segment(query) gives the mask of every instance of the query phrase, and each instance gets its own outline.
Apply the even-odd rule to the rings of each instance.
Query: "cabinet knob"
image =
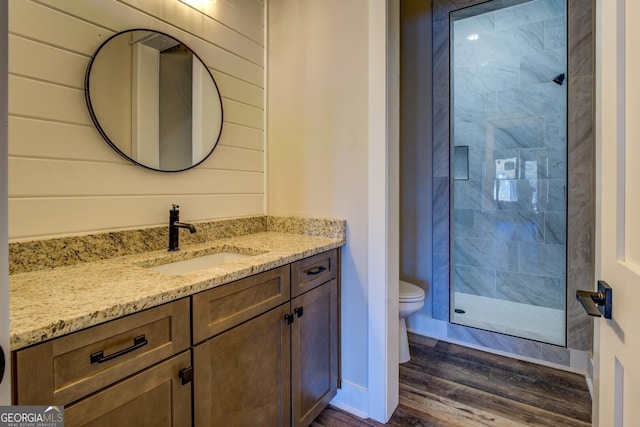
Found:
[[[290,325],[294,322],[294,318],[293,314],[288,313],[284,315],[284,320],[288,323],[286,324]]]
[[[294,312],[297,316],[299,318],[303,316],[303,307],[296,307],[294,310]]]

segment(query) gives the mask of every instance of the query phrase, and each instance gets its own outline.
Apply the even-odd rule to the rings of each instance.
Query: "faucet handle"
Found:
[[[172,210],[174,210],[174,211],[178,210],[179,206],[180,205],[175,204],[172,204]]]

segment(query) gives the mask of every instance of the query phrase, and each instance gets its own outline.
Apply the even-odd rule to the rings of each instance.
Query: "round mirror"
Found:
[[[213,151],[221,134],[223,118],[222,103],[217,86],[210,72],[195,53],[181,42],[166,34],[151,30],[135,29],[118,33],[106,40],[94,54],[87,69],[85,80],[85,96],[91,117],[101,135],[117,152],[134,163],[153,170],[173,172],[189,169],[204,161]]]

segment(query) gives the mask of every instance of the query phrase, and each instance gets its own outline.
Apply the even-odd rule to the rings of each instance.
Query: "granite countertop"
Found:
[[[268,231],[218,239],[181,247],[179,252],[158,250],[42,270],[19,273],[10,275],[9,299],[10,303],[10,340],[11,350],[16,350],[152,307],[175,300],[344,245],[344,237],[328,237]],[[147,267],[224,250],[249,254],[253,256],[214,267],[181,275],[171,275],[151,270]]]

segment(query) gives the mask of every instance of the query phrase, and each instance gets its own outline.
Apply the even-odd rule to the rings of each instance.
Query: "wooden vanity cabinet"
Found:
[[[13,352],[13,405],[65,405],[65,425],[112,426],[116,425],[233,426],[308,426],[336,394],[339,383],[339,274],[340,252],[336,249],[230,283],[169,303]]]

